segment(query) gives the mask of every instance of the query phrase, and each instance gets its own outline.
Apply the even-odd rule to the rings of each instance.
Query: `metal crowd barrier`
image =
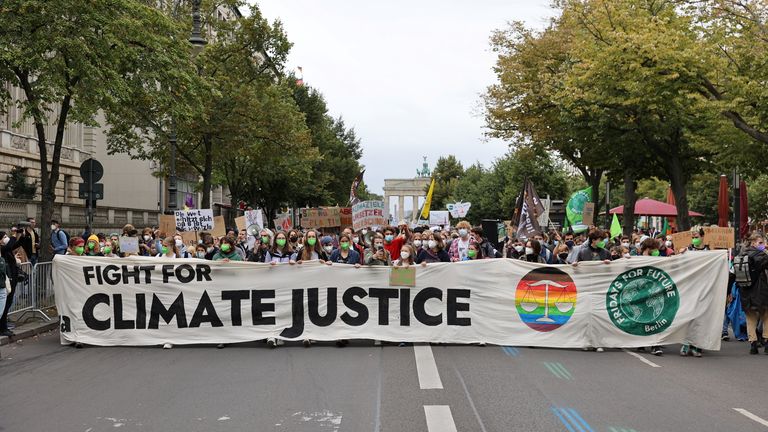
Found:
[[[16,289],[9,315],[19,314],[18,317],[14,317],[14,321],[20,322],[27,314],[39,317],[46,321],[51,321],[51,318],[45,313],[44,309],[55,306],[55,302],[52,279],[52,262],[39,262],[33,267],[31,263],[25,263],[19,264],[19,274],[22,280],[17,283]]]

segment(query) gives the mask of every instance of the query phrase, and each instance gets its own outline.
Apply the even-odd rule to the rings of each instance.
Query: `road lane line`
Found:
[[[446,405],[425,405],[424,408],[428,432],[458,432],[451,413],[450,407]]]
[[[443,389],[443,387],[432,351],[430,345],[414,344],[414,351],[420,388],[423,389]]]
[[[586,431],[590,432],[594,432],[594,431],[591,427],[580,415],[575,409],[570,408],[566,410],[569,411],[577,420],[579,422],[583,425]]]
[[[473,411],[480,426],[482,432],[487,432],[484,424],[481,419],[474,403],[471,397],[462,375],[456,367],[453,367],[461,383],[471,407]]]
[[[733,408],[734,410],[747,417],[754,421],[763,425],[764,426],[768,427],[768,421],[765,420],[755,415],[749,411],[745,409],[741,408]]]
[[[509,346],[502,346],[502,350],[504,351],[506,355],[513,357],[517,357],[520,353],[520,352],[517,348]]]
[[[584,432],[577,424],[578,430],[573,427],[573,426],[570,421],[571,420],[566,419],[560,409],[555,407],[550,408],[552,411],[558,418],[561,422],[567,429],[570,432]]]
[[[568,370],[561,364],[563,363],[554,363],[553,366],[561,371],[565,379],[570,380],[572,379],[572,376]]]
[[[549,370],[549,372],[553,374],[556,377],[560,379],[562,379],[565,377],[561,376],[561,375],[559,371],[555,370],[554,366],[550,363],[546,362],[544,362],[545,367]]]
[[[661,366],[655,363],[636,353],[630,351],[626,349],[623,349],[624,352],[638,359],[643,362],[652,367],[658,368],[662,367]]]

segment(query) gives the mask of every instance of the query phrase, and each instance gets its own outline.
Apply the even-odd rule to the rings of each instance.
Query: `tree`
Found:
[[[96,126],[94,118],[100,109],[108,109],[113,106],[141,104],[134,97],[137,93],[152,94],[161,82],[165,88],[181,89],[188,83],[189,47],[178,43],[183,30],[155,8],[136,0],[92,1],[85,8],[81,1],[6,0],[0,7],[0,79],[22,89],[25,98],[14,100],[6,89],[0,90],[0,109],[13,105],[21,107],[24,119],[34,122],[39,152],[42,218],[41,225],[41,253],[44,259],[49,256],[50,222],[53,216],[56,186],[59,180],[62,145],[67,122],[75,122]],[[56,131],[53,137],[46,135],[46,124],[56,124]]]
[[[436,209],[443,209],[449,203],[451,198],[453,198],[458,181],[464,176],[464,169],[460,161],[453,155],[439,157],[432,173],[432,178],[435,183],[432,198],[431,208]],[[424,193],[428,192],[429,186],[428,186]]]

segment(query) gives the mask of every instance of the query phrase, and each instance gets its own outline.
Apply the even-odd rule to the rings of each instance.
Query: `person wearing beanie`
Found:
[[[85,248],[85,255],[90,256],[104,256],[101,252],[99,237],[93,234],[88,237]]]

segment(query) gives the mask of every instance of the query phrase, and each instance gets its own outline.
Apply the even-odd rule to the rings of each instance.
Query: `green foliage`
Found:
[[[450,199],[454,194],[459,181],[464,174],[464,169],[460,161],[453,155],[439,157],[432,173],[432,177],[435,181],[435,186],[433,192],[431,207],[435,209],[441,209],[451,202]],[[428,193],[429,185],[426,188],[425,193]]]
[[[18,167],[13,167],[7,178],[7,186],[11,198],[18,199],[31,200],[35,197],[38,184],[37,180],[31,183],[28,182],[28,178],[26,174],[26,169]]]

